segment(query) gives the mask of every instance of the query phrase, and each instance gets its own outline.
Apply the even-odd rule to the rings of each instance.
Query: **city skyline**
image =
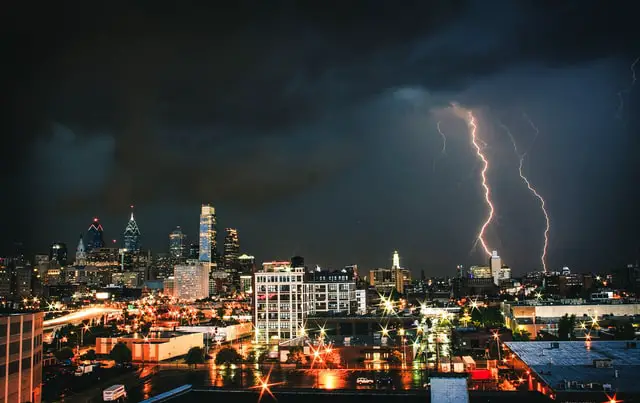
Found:
[[[484,261],[488,250],[497,250],[516,273],[540,269],[545,223],[539,203],[522,182],[523,173],[545,199],[550,222],[547,264],[551,271],[566,265],[577,271],[615,268],[637,259],[640,242],[635,228],[640,212],[636,207],[640,169],[636,155],[640,147],[634,62],[640,53],[629,6],[607,7],[597,2],[550,5],[542,12],[528,3],[496,2],[489,5],[472,2],[416,3],[400,7],[382,3],[352,3],[341,8],[338,20],[324,7],[312,4],[284,9],[275,17],[272,9],[258,6],[250,16],[239,5],[219,10],[196,7],[180,11],[136,5],[123,14],[116,7],[96,13],[89,21],[81,11],[65,5],[45,10],[36,19],[28,8],[12,4],[13,21],[29,21],[7,25],[13,39],[7,57],[17,61],[8,76],[9,119],[5,119],[8,155],[2,161],[2,187],[13,191],[1,218],[0,250],[8,254],[14,241],[21,241],[32,254],[59,240],[73,246],[91,218],[97,215],[106,226],[106,242],[120,238],[130,204],[136,204],[136,221],[143,233],[142,248],[166,250],[167,234],[180,224],[193,242],[198,233],[193,214],[201,203],[210,202],[219,212],[219,229],[238,228],[244,250],[265,259],[304,255],[308,261],[331,267],[355,263],[371,268],[388,261],[390,251],[400,250],[408,267],[437,275],[450,274],[458,264],[470,265]],[[488,247],[470,252],[488,212],[480,177],[482,166],[471,143],[468,122],[453,114],[441,114],[453,104],[474,113],[479,151],[487,157],[486,178],[495,212],[483,233]],[[522,164],[502,126],[506,126],[526,159]],[[77,22],[69,27],[56,23],[64,17]]]

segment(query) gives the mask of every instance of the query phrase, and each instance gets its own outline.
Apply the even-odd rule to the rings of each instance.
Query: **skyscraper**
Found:
[[[174,296],[179,298],[192,300],[205,298],[209,296],[209,265],[205,263],[194,260],[190,260],[185,264],[174,266]]]
[[[49,254],[49,262],[57,262],[61,266],[66,266],[67,262],[67,247],[65,243],[57,242],[51,244]]]
[[[239,253],[240,248],[238,234],[237,230],[233,228],[226,228],[226,234],[224,242],[224,267],[227,272],[237,270]]]
[[[98,218],[94,218],[87,232],[87,248],[89,252],[95,249],[99,249],[104,247],[103,228],[100,223]]]
[[[127,251],[138,252],[140,251],[140,245],[141,233],[134,218],[133,210],[124,232],[123,237],[123,246]]]
[[[199,234],[199,261],[210,265],[216,261],[217,254],[216,233],[216,223],[215,208],[207,204],[203,204],[201,208]]]
[[[76,251],[75,260],[75,264],[79,266],[83,266],[86,265],[86,260],[87,258],[82,234],[80,234],[80,236]]]
[[[497,251],[493,251],[491,256],[490,261],[491,274],[494,280],[494,284],[499,285],[500,277],[500,271],[502,267],[502,261],[499,255],[498,255]]]
[[[186,259],[188,256],[187,236],[182,231],[180,226],[177,226],[169,235],[169,246],[170,256],[175,259]]]

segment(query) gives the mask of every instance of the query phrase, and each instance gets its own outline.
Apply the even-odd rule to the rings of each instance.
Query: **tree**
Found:
[[[71,359],[75,355],[73,349],[69,347],[65,347],[61,349],[54,352],[54,356],[59,360],[62,361]]]
[[[402,363],[402,353],[396,350],[395,350],[391,352],[392,353],[388,356],[387,361],[391,364],[398,364]]]
[[[303,364],[306,362],[306,358],[303,351],[302,347],[297,346],[293,346],[289,351],[289,354],[287,360],[289,363]]]
[[[216,365],[229,364],[234,363],[238,363],[242,361],[242,357],[237,351],[237,350],[232,347],[227,347],[220,349],[217,354],[215,360]]]
[[[476,324],[476,323],[488,328],[503,327],[504,325],[504,317],[500,312],[499,308],[495,307],[487,307],[485,308],[478,308],[472,309],[471,314],[471,319],[472,323]]]
[[[132,361],[132,354],[131,350],[127,346],[127,345],[122,342],[118,342],[112,349],[109,355],[112,360],[119,364],[122,363],[127,363]]]
[[[82,357],[84,360],[88,360],[93,361],[97,359],[97,357],[96,353],[94,349],[91,349],[87,351]]]
[[[256,361],[257,357],[256,352],[255,350],[250,350],[246,357],[246,361],[249,362],[253,363]]]
[[[194,365],[201,364],[205,362],[205,356],[204,349],[201,347],[193,347],[191,348],[190,348],[186,356],[185,360],[188,365]]]
[[[515,332],[513,332],[513,340],[516,341],[529,341],[531,337],[530,338],[531,334],[527,331],[523,329]]]
[[[561,317],[558,323],[558,336],[559,340],[570,340],[575,338],[574,334],[574,330],[576,322],[576,316],[574,315],[568,316],[570,315],[566,314],[562,317]]]
[[[632,323],[627,321],[628,322],[620,322],[616,323],[615,340],[635,340],[635,330]]]

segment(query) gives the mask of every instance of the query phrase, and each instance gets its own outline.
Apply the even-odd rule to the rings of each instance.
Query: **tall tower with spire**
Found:
[[[86,253],[82,234],[80,234],[80,236],[76,251],[75,258],[75,264],[78,266],[82,266],[86,265],[87,256]]]
[[[133,210],[133,206],[132,204],[130,218],[126,226],[123,236],[123,245],[127,251],[140,252],[140,245],[141,233],[135,220]]]
[[[400,260],[398,250],[394,251],[392,261],[392,269],[400,269]]]

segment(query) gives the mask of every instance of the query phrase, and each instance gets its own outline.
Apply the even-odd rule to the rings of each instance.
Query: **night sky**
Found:
[[[163,2],[98,2],[10,3],[3,12],[5,113],[3,119],[1,248],[6,254],[15,240],[23,241],[31,253],[46,251],[51,241],[65,241],[72,251],[94,215],[101,218],[107,239],[120,239],[133,203],[145,246],[160,253],[166,251],[169,231],[180,224],[195,243],[200,203],[209,202],[217,208],[219,229],[238,227],[243,252],[253,254],[261,261],[304,255],[308,264],[335,267],[356,263],[365,268],[389,266],[393,249],[399,249],[404,267],[431,275],[453,274],[455,265],[485,263],[482,250],[470,252],[478,229],[487,212],[479,182],[480,164],[473,151],[466,123],[446,109],[452,101],[474,111],[490,165],[488,175],[497,213],[486,240],[517,273],[539,269],[544,222],[537,203],[517,176],[518,160],[501,122],[509,127],[522,150],[532,143],[524,170],[546,201],[551,218],[549,268],[566,266],[578,271],[602,270],[635,261],[640,243],[638,206],[640,175],[640,83],[632,87],[631,64],[640,54],[635,5],[633,1],[442,1],[201,2],[204,7],[167,5]],[[436,125],[447,135],[446,156]],[[527,114],[539,129],[538,137],[523,115]],[[625,104],[619,111],[619,91]]]

